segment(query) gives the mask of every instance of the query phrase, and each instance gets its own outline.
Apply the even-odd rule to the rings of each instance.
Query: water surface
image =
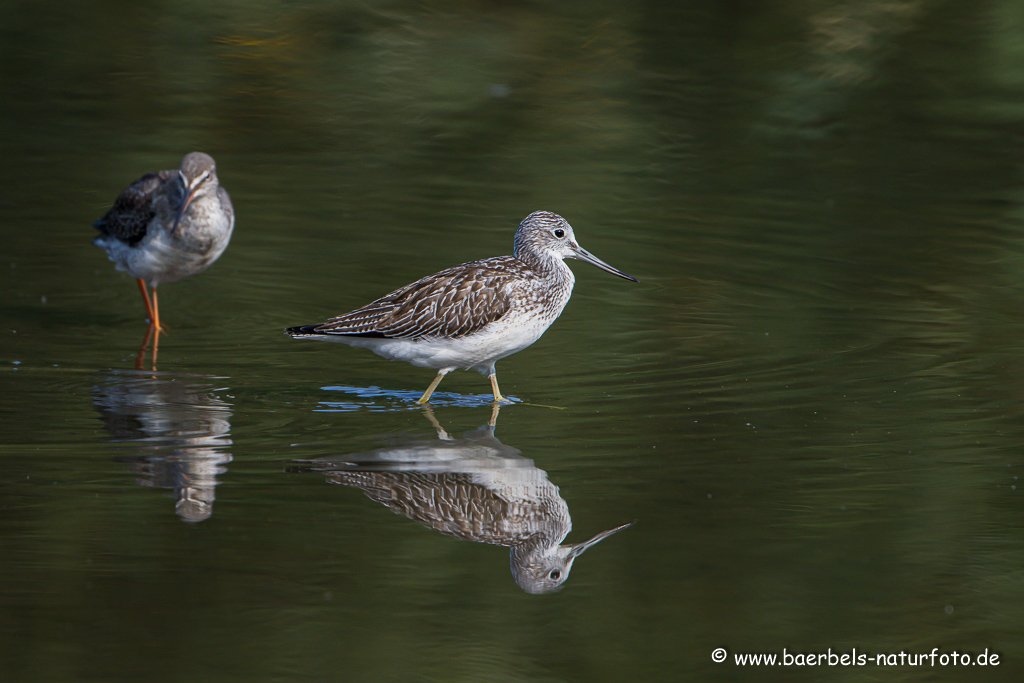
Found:
[[[1018,680],[1024,671],[1024,543],[1021,523],[1024,224],[1020,134],[1024,111],[1024,14],[1015,2],[944,3],[900,2],[542,4],[250,3],[245,6],[74,4],[58,15],[26,2],[1,9],[0,223],[0,678],[13,681],[808,680]],[[574,300],[539,343],[497,364],[503,392],[517,400],[493,419],[486,377],[461,371],[447,376],[430,413],[414,403],[434,374],[342,346],[291,341],[282,330],[349,310],[425,274],[471,259],[509,253],[516,224],[538,208],[566,216],[584,248],[641,280],[634,285],[577,262]],[[509,549],[446,536],[297,464],[413,444],[465,438],[494,422],[492,438],[555,488],[571,514],[570,544],[636,519],[578,559],[560,592],[527,595],[510,574]],[[161,287],[162,335],[156,371],[136,358],[146,330],[136,286],[91,245],[92,223],[123,187],[146,171],[173,167],[193,148],[212,153],[238,215],[227,253],[204,274]],[[997,667],[737,667],[733,653],[773,653],[998,652]]]

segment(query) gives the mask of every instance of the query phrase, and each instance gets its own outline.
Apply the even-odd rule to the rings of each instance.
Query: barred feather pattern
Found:
[[[361,489],[368,498],[384,505],[396,513],[419,522],[450,537],[508,547],[518,546],[528,541],[544,539],[543,546],[558,545],[568,534],[572,526],[567,507],[554,485],[544,480],[545,486],[530,491],[531,496],[502,495],[499,488],[486,486],[474,481],[474,475],[467,473],[381,472],[349,471],[329,473],[328,481]]]
[[[405,339],[442,338],[456,339],[479,331],[486,326],[503,318],[511,308],[513,290],[531,292],[530,282],[538,278],[536,271],[514,256],[502,256],[463,264],[421,279],[397,290],[363,307],[308,329],[309,333],[376,336]],[[557,315],[564,303],[552,314]]]

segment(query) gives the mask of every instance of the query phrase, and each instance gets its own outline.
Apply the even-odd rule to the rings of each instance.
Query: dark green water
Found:
[[[1024,10],[1018,2],[811,2],[556,3],[64,3],[60,12],[24,1],[0,4],[0,546],[0,681],[390,681],[1019,680],[1024,673],[1024,99]],[[470,259],[509,253],[516,224],[538,208],[565,215],[585,248],[641,280],[635,285],[575,261],[576,291],[564,314],[536,345],[497,364],[502,390],[522,402],[501,408],[493,435],[504,454],[556,485],[572,516],[571,543],[632,520],[637,523],[580,556],[561,592],[529,596],[513,582],[507,549],[443,536],[294,461],[441,443],[429,414],[413,403],[434,372],[382,360],[364,350],[289,340],[281,330],[347,311],[418,277]],[[194,148],[212,154],[238,213],[234,238],[223,258],[202,275],[162,287],[159,372],[135,371],[145,314],[134,283],[90,244],[93,222],[143,172],[173,167]],[[739,667],[733,654],[784,652],[792,653],[999,653],[999,665]],[[488,383],[478,373],[448,375],[431,413],[453,440],[489,422]],[[201,516],[176,503],[186,483],[207,506]]]

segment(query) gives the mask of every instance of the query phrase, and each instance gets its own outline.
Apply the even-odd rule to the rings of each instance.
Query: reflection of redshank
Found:
[[[226,189],[219,186],[213,158],[204,153],[194,152],[185,156],[179,169],[146,174],[121,193],[110,210],[93,224],[102,233],[92,242],[105,250],[118,269],[135,277],[144,298],[152,331],[161,332],[156,289],[158,284],[172,282],[203,271],[221,255],[230,240],[234,224],[234,211]],[[147,291],[146,282],[152,287],[152,298]]]
[[[231,406],[218,395],[225,390],[209,382],[218,378],[195,375],[172,375],[152,376],[114,371],[100,379],[93,388],[94,401],[105,427],[113,438],[111,442],[124,450],[116,461],[126,463],[140,485],[174,490],[176,514],[185,522],[200,522],[212,516],[218,477],[225,473],[227,464],[231,462]]]
[[[475,369],[489,377],[495,402],[506,401],[499,391],[494,363],[533,344],[558,317],[569,300],[575,277],[563,260],[568,257],[582,260],[620,277],[636,282],[634,278],[616,269],[579,247],[568,221],[553,213],[541,211],[529,215],[515,232],[514,254],[465,263],[415,281],[359,309],[319,324],[294,327],[285,330],[293,337],[339,342],[373,351],[386,359],[406,361],[416,366],[437,369],[438,374],[418,402],[425,404],[445,374],[457,368]]]

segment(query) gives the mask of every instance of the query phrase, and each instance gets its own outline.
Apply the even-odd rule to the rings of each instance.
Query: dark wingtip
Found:
[[[290,327],[285,329],[286,334],[295,337],[307,336],[309,335],[316,334],[316,329],[319,325],[306,325],[302,326]]]
[[[325,336],[344,337],[385,338],[386,334],[376,331],[372,331],[357,333],[348,333],[322,329],[327,323],[285,328],[285,332],[294,338],[298,338],[312,336],[321,337]]]

